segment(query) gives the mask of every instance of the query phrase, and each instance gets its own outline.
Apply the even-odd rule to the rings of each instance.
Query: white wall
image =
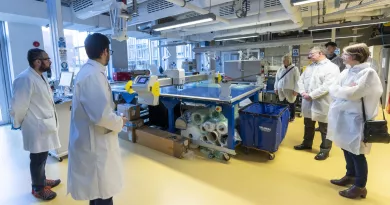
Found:
[[[13,81],[18,74],[19,74],[29,66],[27,59],[27,53],[29,49],[34,48],[33,43],[34,41],[38,41],[40,44],[39,48],[43,49],[44,45],[43,46],[43,41],[42,30],[40,26],[35,25],[18,23],[8,22],[7,25],[7,33],[9,41],[10,61],[11,80]]]

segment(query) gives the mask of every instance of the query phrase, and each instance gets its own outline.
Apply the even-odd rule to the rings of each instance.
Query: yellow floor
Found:
[[[180,160],[149,149],[142,146],[121,140],[122,154],[125,172],[125,189],[114,200],[116,205],[296,205],[353,205],[357,204],[372,205],[390,205],[390,145],[373,145],[372,154],[368,156],[369,169],[368,198],[364,200],[351,200],[340,197],[337,192],[343,188],[330,185],[329,179],[343,176],[345,172],[345,163],[341,150],[336,147],[331,151],[331,156],[328,160],[320,162],[313,159],[318,149],[320,141],[317,133],[314,152],[297,151],[293,150],[292,146],[300,143],[303,131],[303,119],[298,119],[289,126],[288,133],[279,150],[274,161],[267,161],[267,155],[253,151],[247,156],[241,152],[227,164],[220,163],[198,156],[193,160]],[[23,151],[21,136],[18,131],[10,131],[10,127],[0,127],[0,161],[2,165],[0,169],[0,205],[48,204],[64,205],[89,204],[85,202],[76,202],[71,197],[66,195],[67,159],[60,163],[50,157],[47,166],[47,176],[53,178],[61,178],[64,182],[54,190],[59,194],[57,198],[50,202],[40,202],[30,194],[29,157],[27,152]]]

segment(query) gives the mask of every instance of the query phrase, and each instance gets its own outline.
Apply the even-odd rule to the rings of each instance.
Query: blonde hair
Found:
[[[358,43],[360,44],[356,44],[348,46],[343,49],[343,51],[349,55],[355,60],[361,63],[362,63],[366,62],[370,55],[370,52],[368,46],[364,43]]]
[[[284,60],[288,60],[289,64],[292,64],[292,58],[290,54],[285,54],[282,58],[282,63]]]

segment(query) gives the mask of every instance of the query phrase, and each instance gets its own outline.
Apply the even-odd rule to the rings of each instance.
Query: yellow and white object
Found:
[[[158,77],[154,75],[150,76],[147,76],[143,75],[141,76],[137,76],[132,85],[132,90],[134,90],[138,95],[138,102],[141,104],[154,105],[158,105],[159,103],[160,89],[160,84],[158,80]]]

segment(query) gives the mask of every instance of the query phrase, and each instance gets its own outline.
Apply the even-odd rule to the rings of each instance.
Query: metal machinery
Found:
[[[258,101],[259,92],[262,90],[262,84],[256,85],[249,85],[233,84],[229,81],[222,81],[222,77],[214,71],[197,75],[185,76],[183,69],[173,69],[166,72],[167,77],[163,78],[159,78],[153,75],[152,76],[144,75],[136,77],[134,81],[130,81],[126,84],[125,89],[128,93],[138,94],[138,103],[150,105],[158,105],[161,101],[168,110],[168,131],[175,132],[174,106],[182,102],[187,102],[205,105],[206,106],[220,106],[224,115],[228,120],[228,147],[226,148],[213,145],[202,142],[194,142],[201,146],[211,148],[229,154],[235,155],[234,133],[235,125],[234,115],[235,111],[235,105],[246,99],[251,98],[255,101]]]

